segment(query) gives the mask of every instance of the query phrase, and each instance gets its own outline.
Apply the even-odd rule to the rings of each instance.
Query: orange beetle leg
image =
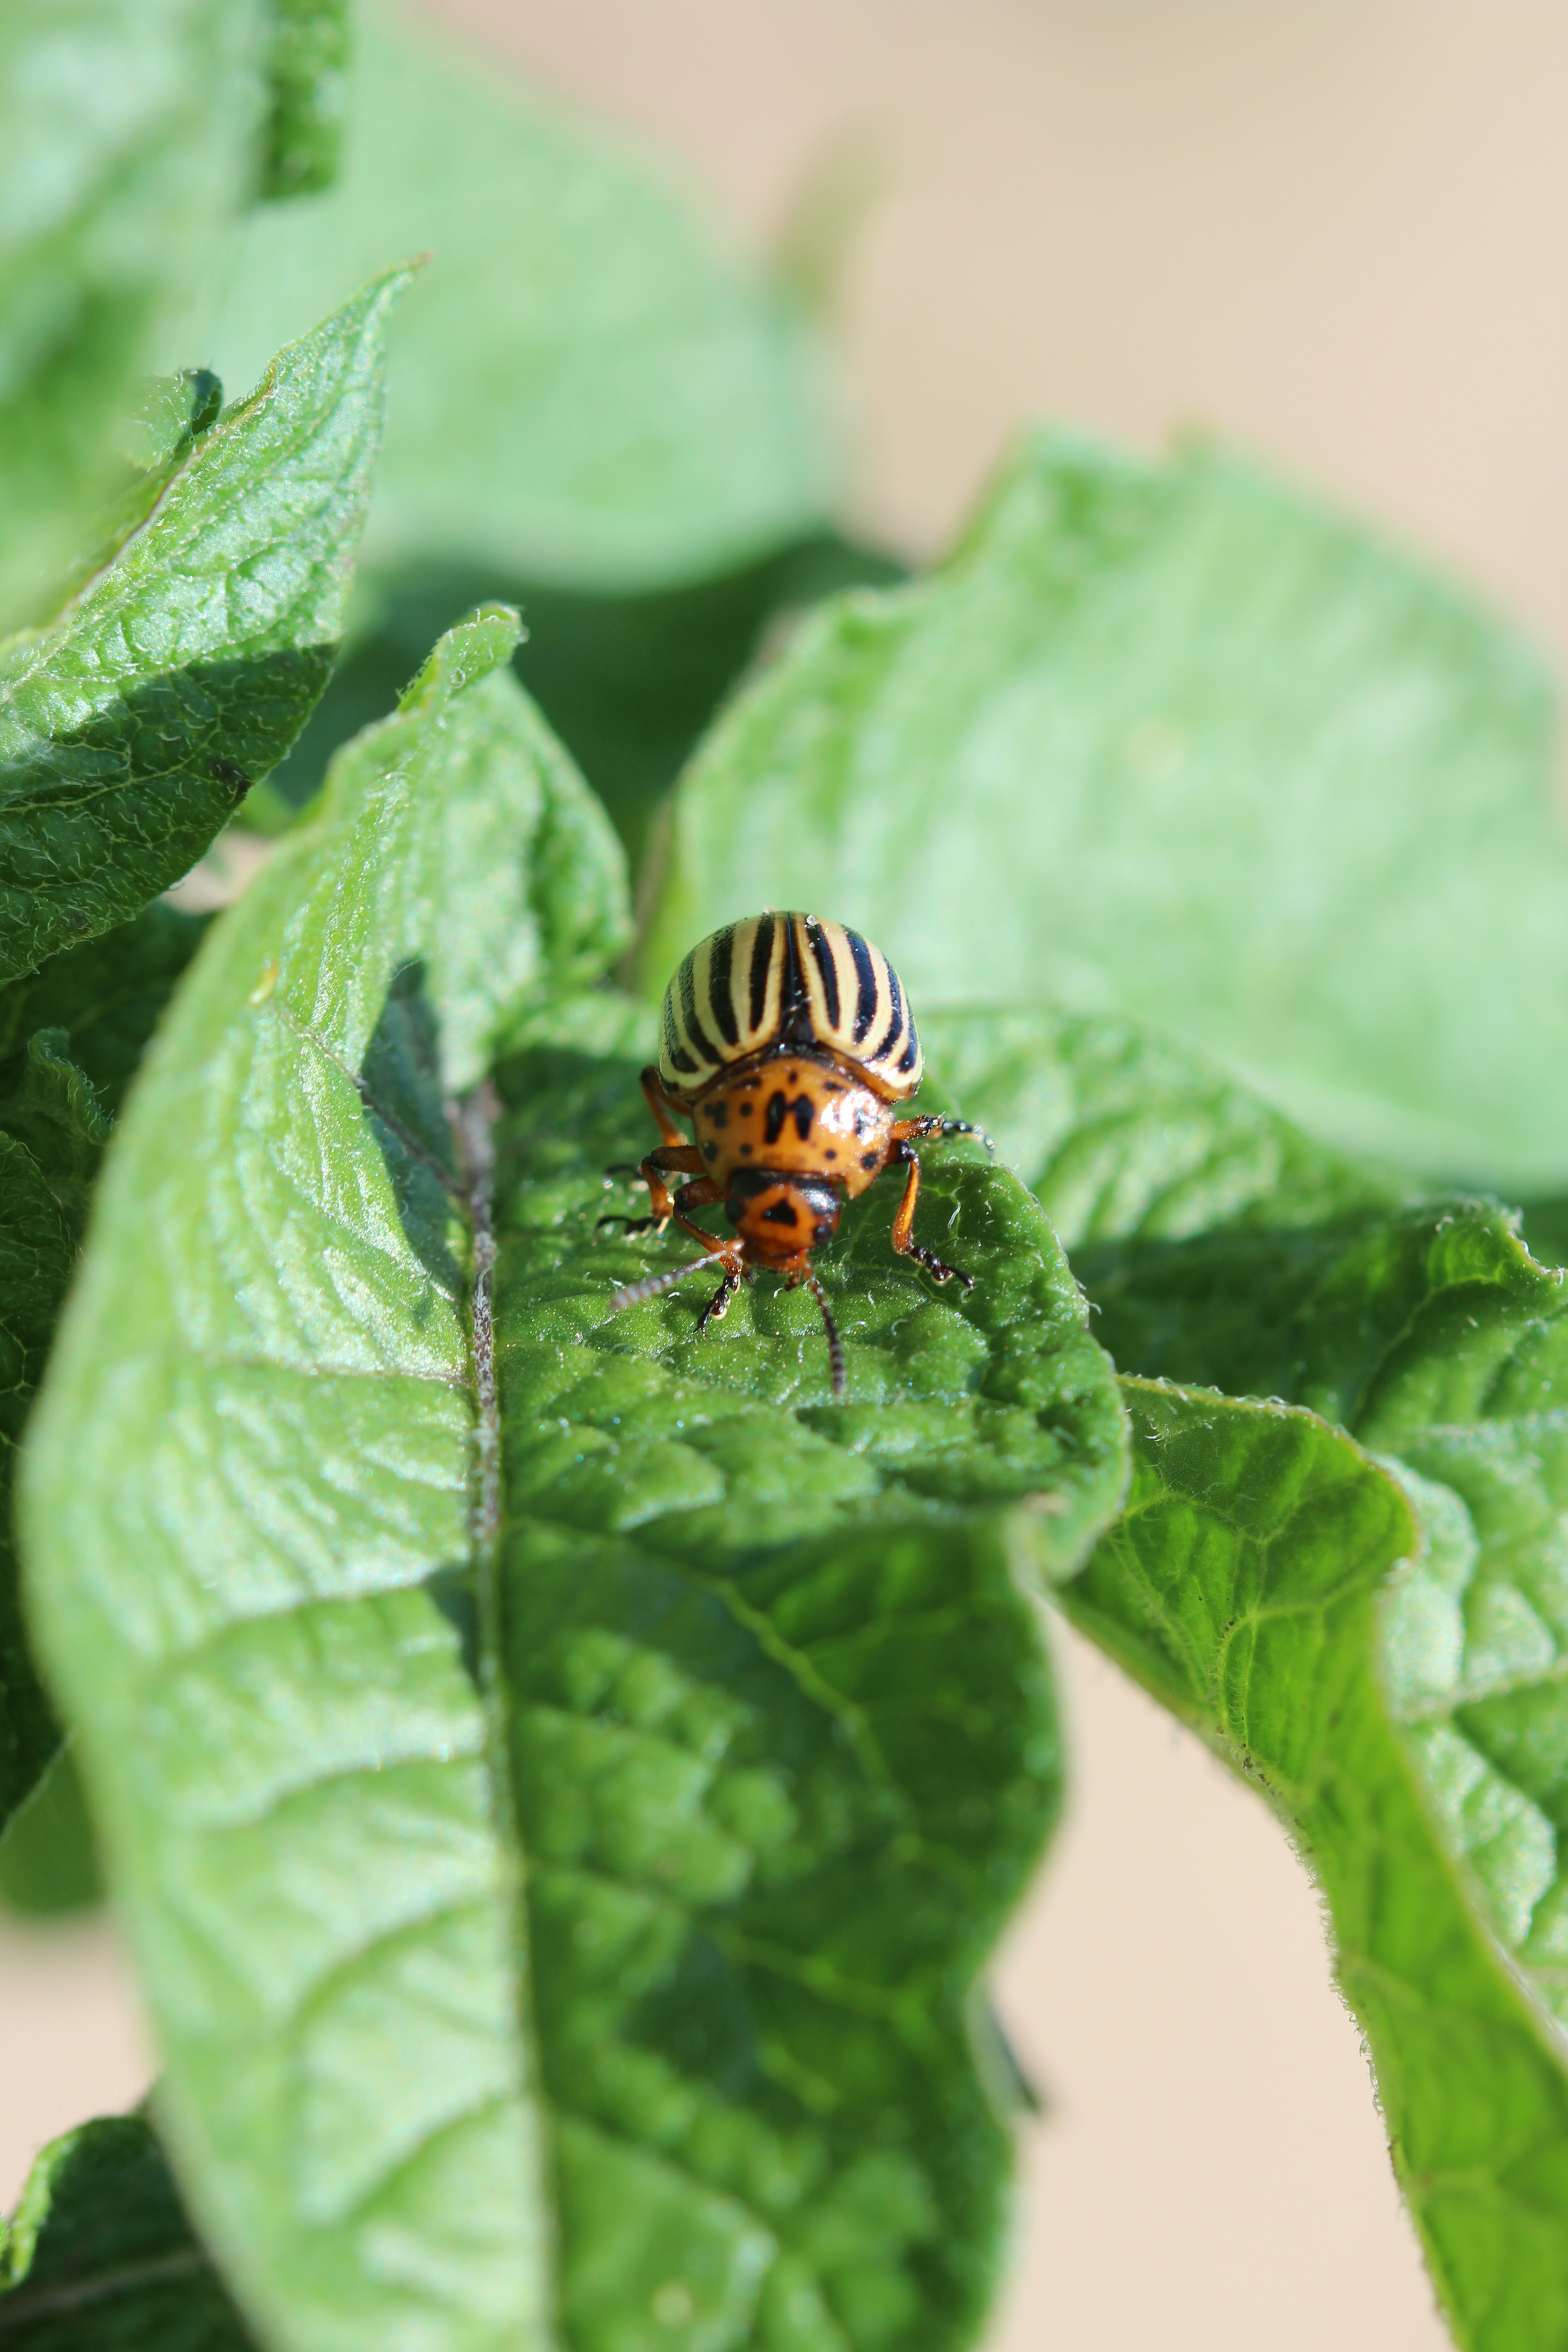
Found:
[[[940,1283],[956,1278],[966,1290],[973,1288],[973,1277],[946,1264],[912,1238],[913,1217],[920,1189],[921,1173],[919,1160],[907,1140],[900,1139],[894,1157],[897,1163],[908,1165],[909,1173],[905,1190],[891,1229],[891,1244],[898,1254],[910,1255]]]
[[[695,1145],[679,1143],[657,1147],[634,1172],[647,1185],[650,1196],[650,1213],[637,1218],[613,1213],[598,1218],[597,1227],[620,1224],[628,1234],[655,1231],[662,1233],[675,1212],[675,1202],[664,1179],[668,1173],[700,1175],[703,1165],[700,1153]]]
[[[662,1141],[668,1146],[683,1146],[687,1140],[676,1124],[676,1109],[667,1096],[656,1066],[648,1065],[640,1073],[640,1084],[649,1108],[658,1127]]]

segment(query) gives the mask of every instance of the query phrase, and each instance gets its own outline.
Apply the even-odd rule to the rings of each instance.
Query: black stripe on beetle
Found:
[[[739,1045],[739,1033],[732,997],[731,971],[735,927],[727,925],[713,936],[710,948],[708,993],[709,1004],[721,1036],[726,1044],[733,1048]]]
[[[890,1054],[903,1028],[904,1021],[901,991],[896,971],[889,963],[886,967],[889,991],[891,1015],[888,1029],[879,1044],[866,1059],[873,1066],[886,1059]]]
[[[851,930],[845,933],[858,979],[856,1011],[852,1034],[855,1045],[863,1045],[875,1018],[880,995],[879,980],[872,950],[861,936]]]
[[[750,994],[751,1029],[753,1034],[761,1029],[766,1004],[768,982],[773,957],[774,926],[773,917],[763,916],[758,922],[752,947],[750,974]]]
[[[703,1028],[696,1007],[695,955],[690,955],[683,961],[679,974],[682,1019],[688,1041],[708,1062],[716,1066],[722,1063],[724,1056],[711,1042]]]
[[[807,939],[822,982],[826,1024],[832,1031],[839,1027],[839,998],[837,969],[832,948],[819,924],[808,918],[805,926]]]
[[[663,1009],[662,1030],[665,1052],[669,1064],[677,1071],[692,1074],[697,1072],[699,1066],[683,1049],[677,1034],[671,995],[667,993]]]

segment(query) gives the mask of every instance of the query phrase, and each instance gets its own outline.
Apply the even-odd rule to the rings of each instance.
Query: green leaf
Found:
[[[1124,1369],[1305,1402],[1380,1450],[1403,1453],[1410,1437],[1432,1424],[1529,1413],[1564,1402],[1563,1364],[1568,1350],[1568,1276],[1535,1265],[1519,1234],[1517,1215],[1489,1202],[1451,1195],[1394,1211],[1369,1211],[1290,1230],[1217,1231],[1170,1244],[1109,1243],[1078,1252],[1078,1269],[1097,1300],[1105,1340]]]
[[[103,1885],[90,1820],[68,1747],[64,1747],[26,1803],[12,1817],[0,1839],[0,1906],[28,1919],[55,1919],[88,1912],[102,1902]]]
[[[1172,1707],[1207,1736],[1285,1819],[1324,1893],[1332,1924],[1339,1982],[1368,2040],[1394,2161],[1458,2339],[1473,2352],[1547,2352],[1568,2333],[1568,2086],[1556,2030],[1513,1975],[1485,1925],[1472,1869],[1489,1861],[1484,1811],[1470,1776],[1468,1835],[1459,1852],[1433,1821],[1445,1765],[1432,1736],[1407,1746],[1380,1671],[1379,1601],[1391,1569],[1420,1553],[1420,1537],[1399,1489],[1344,1437],[1300,1410],[1131,1381],[1121,1383],[1134,1425],[1135,1471],[1128,1510],[1063,1601],[1068,1614]],[[1428,1554],[1393,1601],[1393,1621],[1415,1609],[1418,1586],[1453,1591],[1447,1558]]]
[[[95,2119],[53,2142],[38,2155],[0,2249],[0,2343],[21,2352],[247,2352],[251,2341],[194,2235],[153,2129],[142,2117]]]
[[[972,1145],[932,1155],[920,1217],[980,1279],[955,1303],[889,1252],[890,1195],[867,1197],[822,1268],[847,1336],[851,1402],[836,1407],[812,1302],[759,1282],[701,1343],[690,1291],[613,1315],[615,1286],[677,1251],[595,1237],[605,1161],[646,1146],[646,1013],[600,990],[566,998],[621,942],[625,884],[612,835],[503,669],[516,626],[492,613],[445,640],[399,715],[339,759],[320,824],[293,836],[203,948],[128,1108],[30,1447],[26,1517],[38,1634],[64,1698],[169,2065],[160,2107],[191,2202],[244,2301],[280,2345],[418,2340],[429,2352],[570,2342],[587,2352],[677,2340],[866,2352],[966,2342],[993,2277],[1005,2211],[1006,2082],[971,1988],[1057,1808],[1058,1748],[1031,1585],[1071,1571],[1116,1508],[1126,1467],[1121,1408],[1077,1290],[1038,1208]]]
[[[15,1474],[24,1423],[42,1373],[73,1265],[76,1241],[56,1198],[26,1144],[0,1131],[0,1831],[36,1786],[58,1748],[59,1734],[34,1669],[22,1624],[12,1518]]]
[[[57,1202],[72,1237],[79,1239],[85,1223],[88,1199],[111,1125],[91,1083],[69,1058],[68,1034],[62,1028],[36,1032],[24,1053],[0,1066],[0,1131],[25,1145]]]
[[[1060,1013],[1047,1008],[927,1012],[919,1016],[933,1099],[984,1126],[1004,1160],[1038,1196],[1064,1245],[1100,1274],[1097,1243],[1135,1244],[1151,1257],[1164,1244],[1214,1231],[1279,1233],[1403,1203],[1415,1196],[1407,1180],[1321,1147],[1213,1064],[1144,1025],[1114,1016]]]
[[[478,61],[455,73],[447,47],[397,37],[368,14],[358,37],[343,177],[327,196],[253,215],[216,332],[214,364],[237,383],[394,252],[430,251],[434,260],[393,336],[386,449],[364,553],[371,568],[434,560],[478,567],[485,593],[522,581],[611,593],[665,586],[723,572],[820,528],[828,514],[836,472],[825,410],[822,347],[793,299],[741,265],[663,175],[539,99],[507,91],[496,64]]]
[[[317,192],[330,185],[337,173],[346,105],[350,33],[347,0],[271,0],[273,28],[268,69],[271,106],[267,131],[263,194],[280,199]]]
[[[37,614],[39,598],[115,482],[115,427],[174,313],[195,296],[252,183],[259,105],[255,69],[264,13],[256,0],[218,7],[205,0],[9,0],[0,17],[0,629]]]
[[[249,787],[288,751],[329,675],[348,586],[353,544],[365,510],[381,423],[384,324],[408,273],[386,276],[274,362],[258,390],[196,441],[171,479],[153,517],[55,622],[0,649],[0,979],[26,971],[54,950],[122,922],[190,868]]]
[[[1563,1183],[1568,1150],[1568,849],[1548,791],[1552,704],[1541,669],[1507,633],[1400,558],[1261,478],[1205,453],[1154,467],[1055,438],[1028,444],[948,567],[892,594],[848,596],[813,621],[714,730],[679,790],[665,879],[640,970],[658,988],[694,938],[764,903],[812,906],[860,927],[889,953],[920,1007],[1043,1003],[1153,1020],[1254,1079],[1258,1092],[1346,1148],[1384,1153],[1426,1175],[1543,1191]]]
[[[58,1735],[26,1652],[16,1600],[16,1561],[11,1529],[13,1471],[28,1404],[40,1379],[111,1120],[176,981],[207,923],[156,902],[129,925],[47,961],[39,972],[0,988],[0,1831],[12,1822],[0,1851],[0,1892],[28,1909],[54,1909],[80,1899],[91,1875],[89,1842],[74,1834],[70,1803],[36,1786],[57,1748]],[[49,1789],[71,1779],[64,1760],[57,1764]],[[12,1820],[14,1809],[35,1791],[26,1819]]]
[[[109,1113],[115,1114],[179,978],[207,929],[211,918],[189,913],[156,899],[130,923],[49,959],[37,971],[0,987],[0,1085],[9,1058],[22,1051],[32,1034],[42,1028],[66,1032],[69,1054]]]
[[[1379,1551],[1365,1531],[1387,1522],[1389,1489],[1342,1441],[1285,1410],[1130,1383],[1141,1464],[1128,1516],[1068,1601],[1070,1613],[1172,1705],[1239,1756],[1303,1839],[1333,1906],[1345,1988],[1371,2038],[1396,2159],[1461,2342],[1491,2352],[1534,2352],[1558,2342],[1568,2294],[1561,2242],[1568,2200],[1561,2056],[1542,2015],[1568,2016],[1568,1881],[1558,1849],[1568,1811],[1567,1612],[1559,1592],[1568,1522],[1568,1278],[1531,1261],[1510,1213],[1478,1200],[1418,1201],[1323,1151],[1194,1058],[1121,1022],[976,1014],[929,1016],[921,1025],[937,1085],[1009,1144],[1066,1236],[1097,1309],[1096,1330],[1125,1368],[1309,1403],[1381,1449],[1420,1517]],[[1402,1551],[1410,1563],[1378,1602],[1378,1582]]]

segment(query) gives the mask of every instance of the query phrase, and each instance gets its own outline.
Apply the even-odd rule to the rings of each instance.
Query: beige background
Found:
[[[857,238],[841,294],[841,337],[857,409],[859,520],[917,554],[942,544],[1021,417],[1050,413],[1150,447],[1192,425],[1217,431],[1334,493],[1465,572],[1565,660],[1568,632],[1568,2],[1096,0],[446,0],[438,12],[502,47],[536,75],[663,147],[756,246],[775,238],[805,179],[847,137],[892,176]],[[1088,1651],[1065,1645],[1077,1763],[1074,1810],[1050,1873],[1010,1940],[999,1976],[1004,2011],[1052,2111],[1029,2135],[1016,2268],[994,2352],[1429,2352],[1445,2342],[1394,2191],[1356,2034],[1331,1990],[1313,1892],[1258,1802]],[[0,1938],[0,2192],[8,2201],[34,2146],[64,2125],[137,2095],[149,2071],[129,1990],[105,1930]]]

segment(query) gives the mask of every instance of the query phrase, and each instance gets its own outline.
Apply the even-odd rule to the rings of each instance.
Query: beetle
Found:
[[[973,1279],[912,1238],[921,1171],[915,1141],[982,1132],[964,1119],[898,1113],[921,1086],[924,1061],[912,1013],[888,958],[854,930],[804,912],[769,912],[717,929],[685,957],[664,995],[658,1063],[642,1070],[641,1086],[662,1139],[636,1171],[651,1196],[648,1215],[599,1219],[632,1234],[663,1233],[672,1220],[705,1247],[702,1258],[619,1289],[610,1300],[613,1312],[659,1295],[703,1266],[722,1265],[721,1285],[701,1313],[699,1331],[722,1318],[738,1288],[759,1266],[811,1290],[825,1324],[836,1401],[847,1393],[842,1343],[810,1255],[834,1236],[844,1202],[864,1192],[889,1165],[908,1170],[891,1228],[892,1245],[936,1279],[973,1288]],[[695,1210],[721,1203],[736,1238],[718,1239],[692,1220]],[[677,1119],[689,1120],[695,1139],[687,1142]]]

